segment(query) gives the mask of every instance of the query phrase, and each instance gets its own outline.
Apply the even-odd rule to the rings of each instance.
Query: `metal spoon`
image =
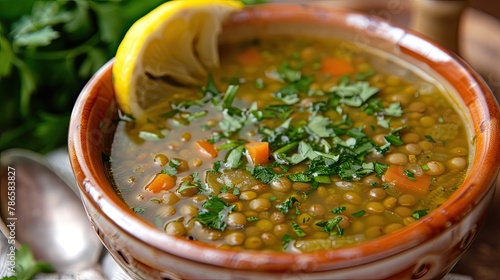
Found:
[[[70,182],[57,174],[43,156],[30,151],[19,149],[12,149],[1,153],[1,184],[0,201],[1,209],[0,214],[1,218],[0,229],[5,236],[12,239],[14,234],[16,247],[25,242],[31,248],[36,259],[50,263],[60,274],[73,274],[85,272],[87,279],[104,279],[99,268],[95,269],[102,251],[103,247],[90,225],[83,207],[74,188],[74,183]],[[15,182],[15,191],[7,196],[8,182]],[[15,207],[8,208],[8,202],[15,200]],[[15,231],[11,233],[12,225],[9,230],[6,225],[11,225],[15,223]],[[8,175],[8,171],[15,172]]]

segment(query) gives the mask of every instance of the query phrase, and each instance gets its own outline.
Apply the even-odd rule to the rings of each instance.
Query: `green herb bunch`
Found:
[[[69,118],[74,103],[80,91],[93,74],[107,61],[113,57],[120,42],[129,27],[138,19],[165,1],[161,0],[138,1],[128,0],[104,1],[84,0],[64,1],[60,0],[46,1],[25,0],[21,1],[0,1],[0,92],[1,96],[0,109],[2,116],[0,120],[0,151],[13,147],[20,147],[42,152],[47,152],[55,148],[66,144]]]

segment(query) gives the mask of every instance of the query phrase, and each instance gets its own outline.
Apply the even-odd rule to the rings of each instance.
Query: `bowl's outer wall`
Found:
[[[390,42],[390,52],[399,51],[403,55],[419,60],[449,81],[460,95],[471,116],[472,132],[475,136],[475,155],[471,170],[462,187],[437,211],[396,233],[358,246],[334,251],[295,255],[220,251],[196,242],[191,242],[166,235],[136,216],[117,195],[108,181],[102,158],[103,152],[108,153],[116,115],[111,73],[112,61],[102,68],[91,80],[83,90],[74,108],[70,124],[69,141],[70,158],[80,189],[82,199],[94,228],[115,259],[133,275],[139,278],[159,278],[164,277],[194,279],[209,275],[213,279],[269,279],[298,277],[305,279],[372,279],[433,278],[438,278],[450,270],[473,239],[493,196],[493,183],[499,168],[500,151],[494,137],[499,134],[499,110],[495,99],[482,80],[463,61],[432,43],[425,41],[414,34],[367,17],[342,11],[305,5],[265,5],[248,8],[236,14],[229,22],[235,27],[250,26],[255,30],[277,23],[291,24],[300,20],[302,26],[338,26],[331,30],[347,30],[355,35],[362,33],[377,43]],[[310,273],[300,274],[302,270]]]

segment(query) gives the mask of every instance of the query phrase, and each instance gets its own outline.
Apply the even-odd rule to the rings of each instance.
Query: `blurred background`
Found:
[[[87,81],[104,63],[113,57],[122,38],[131,24],[166,0],[72,0],[0,0],[0,151],[12,148],[23,148],[44,154],[66,146],[69,119],[75,100]],[[359,10],[402,26],[418,29],[433,39],[453,49],[478,72],[489,85],[496,97],[500,99],[500,33],[500,0],[443,1],[433,0],[332,0],[303,1],[283,0],[245,0],[251,4],[266,2],[316,2],[322,5],[332,5]],[[497,183],[497,194],[493,209],[478,238],[453,272],[469,275],[475,279],[497,279],[500,272],[500,187]],[[454,3],[461,7],[455,11],[447,8],[443,10],[434,7]],[[444,27],[451,28],[451,32],[439,33]]]

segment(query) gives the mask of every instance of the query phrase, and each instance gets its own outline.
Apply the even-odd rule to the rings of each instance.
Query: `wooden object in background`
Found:
[[[424,34],[433,40],[441,44],[454,52],[458,53],[459,49],[459,44],[458,33],[461,16],[467,5],[466,0],[440,1],[436,0],[412,0],[411,15],[411,21],[410,28]]]

